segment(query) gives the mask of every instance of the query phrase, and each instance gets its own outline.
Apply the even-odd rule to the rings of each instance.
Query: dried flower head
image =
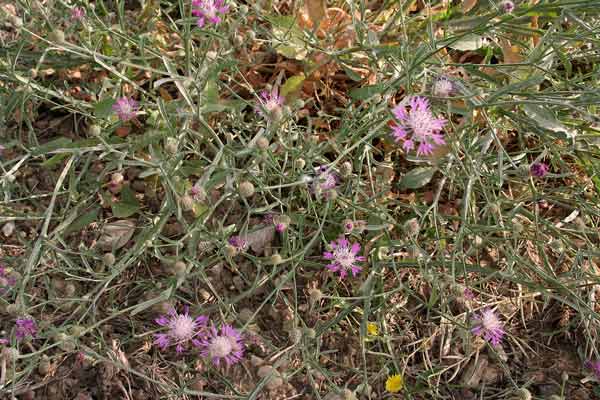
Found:
[[[338,178],[336,174],[325,166],[320,166],[317,175],[313,180],[311,190],[317,198],[321,198],[328,199],[332,197],[333,192],[334,192],[338,182]]]
[[[71,19],[75,21],[78,21],[83,19],[85,15],[85,9],[82,7],[75,7],[71,9]]]
[[[8,274],[5,268],[1,265],[0,266],[0,294],[2,294],[8,291],[11,287],[15,285],[16,281],[16,279]]]
[[[189,308],[185,305],[183,314],[177,313],[175,309],[171,308],[166,315],[162,315],[154,321],[162,327],[167,328],[167,332],[163,333],[155,334],[155,339],[154,343],[162,350],[166,350],[170,345],[176,345],[176,353],[181,353],[190,342],[197,347],[201,344],[200,340],[206,333],[206,325],[208,321],[207,317],[202,315],[194,318],[189,315]]]
[[[221,18],[219,14],[223,15],[229,10],[229,6],[224,4],[224,0],[192,0],[192,15],[197,16],[197,27],[203,27],[207,21],[212,24],[216,25],[221,22]]]
[[[30,318],[17,318],[15,325],[15,335],[18,340],[22,340],[27,337],[34,338],[37,334],[37,325],[34,319]]]
[[[473,300],[475,297],[475,295],[470,288],[466,287],[465,287],[463,291],[463,295],[466,300]]]
[[[531,175],[536,177],[541,178],[545,177],[549,171],[549,167],[547,163],[535,162],[537,163],[533,163],[530,167],[530,171]]]
[[[342,226],[345,233],[348,234],[352,232],[354,230],[355,226],[354,221],[350,219],[346,219],[342,222]]]
[[[417,155],[431,155],[435,146],[445,144],[445,140],[440,132],[446,123],[446,119],[434,117],[430,109],[428,100],[424,97],[414,96],[409,101],[409,110],[402,104],[395,107],[392,111],[397,120],[397,124],[393,128],[392,136],[396,142],[403,142],[402,146],[405,151],[410,151],[414,149],[417,143]]]
[[[360,251],[361,247],[359,243],[351,243],[343,237],[341,237],[330,243],[332,250],[331,252],[327,251],[323,253],[323,257],[327,260],[333,261],[325,267],[334,272],[339,272],[340,278],[345,278],[350,270],[352,276],[355,276],[363,269],[355,263],[366,261],[366,257],[357,255]]]
[[[397,374],[395,375],[389,376],[386,381],[385,387],[388,392],[392,393],[396,393],[400,391],[404,386],[404,380],[402,376],[403,375]]]
[[[242,252],[247,250],[249,245],[248,241],[244,238],[240,236],[236,235],[232,236],[228,239],[228,243],[235,248],[238,252]]]
[[[273,118],[277,119],[281,116],[283,103],[284,105],[285,98],[279,94],[279,89],[274,86],[270,91],[266,90],[261,91],[259,95],[259,104],[255,107],[256,112],[266,118]]]
[[[591,370],[595,376],[597,380],[600,380],[600,361],[592,361],[590,360],[586,362],[585,365],[586,368]]]
[[[229,325],[223,324],[220,331],[215,326],[211,326],[208,336],[202,340],[201,345],[202,349],[201,356],[210,358],[215,366],[219,366],[223,359],[228,366],[236,363],[240,361],[244,355],[245,345],[240,333],[235,329]]]
[[[434,81],[432,90],[434,95],[440,97],[448,97],[452,96],[455,92],[455,87],[452,81],[446,77],[443,76],[438,78]]]
[[[471,330],[474,335],[482,337],[494,346],[499,345],[505,334],[504,327],[502,322],[494,310],[488,308],[483,310],[472,319],[475,325]]]
[[[114,112],[117,113],[119,119],[123,121],[128,121],[133,119],[137,117],[138,103],[134,99],[126,97],[120,97],[112,107]]]
[[[197,183],[195,184],[194,184],[190,190],[190,194],[195,201],[202,202],[206,200],[207,194],[203,187]]]
[[[515,7],[515,5],[513,1],[509,0],[505,0],[500,2],[500,8],[506,13],[510,13],[514,11]]]

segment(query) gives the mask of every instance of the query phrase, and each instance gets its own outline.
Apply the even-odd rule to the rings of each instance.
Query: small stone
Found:
[[[6,237],[10,237],[14,233],[16,226],[15,228],[15,224],[13,221],[9,221],[3,226],[2,231],[3,235]]]

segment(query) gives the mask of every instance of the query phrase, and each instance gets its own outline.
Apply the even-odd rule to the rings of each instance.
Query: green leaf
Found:
[[[94,108],[94,115],[98,118],[105,118],[111,115],[113,111],[112,108],[113,106],[116,102],[116,100],[112,98],[108,98],[95,103]]]
[[[537,123],[538,126],[555,133],[562,138],[572,139],[576,136],[576,132],[568,128],[556,119],[553,113],[545,108],[534,104],[525,104],[523,107],[527,116]]]
[[[32,149],[30,153],[34,156],[43,155],[60,148],[64,148],[67,147],[72,143],[71,139],[65,137],[61,137],[51,141]]]
[[[281,95],[285,97],[295,93],[300,90],[305,79],[305,75],[297,75],[291,77],[282,85],[281,90]]]
[[[415,168],[406,174],[402,179],[400,183],[401,188],[406,189],[417,189],[422,187],[428,184],[431,180],[436,170],[435,168],[431,167],[419,167]]]
[[[58,153],[60,154],[56,154],[49,159],[45,161],[41,164],[41,167],[44,168],[48,169],[53,167],[58,164],[64,159],[68,157],[70,155],[67,153]]]
[[[120,218],[126,218],[134,214],[139,211],[140,205],[134,193],[129,186],[124,186],[121,192],[120,201],[112,204],[112,211],[114,216]]]
[[[382,93],[386,89],[386,85],[382,84],[378,84],[376,85],[366,86],[358,88],[352,89],[349,93],[350,97],[355,100],[365,100],[370,98],[376,94]]]
[[[461,51],[469,51],[476,50],[488,46],[489,42],[487,41],[485,37],[473,34],[467,34],[458,40],[448,45],[450,48]]]
[[[84,227],[97,220],[97,218],[100,208],[98,207],[90,210],[84,214],[80,216],[68,226],[65,230],[65,235],[82,230]]]
[[[352,81],[358,82],[362,81],[362,77],[357,73],[353,70],[344,64],[341,64],[341,65],[345,72]]]

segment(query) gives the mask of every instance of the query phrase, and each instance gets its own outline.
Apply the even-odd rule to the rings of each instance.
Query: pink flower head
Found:
[[[2,294],[10,289],[10,287],[14,286],[16,282],[15,278],[10,276],[2,265],[0,265],[0,294]]]
[[[335,240],[330,243],[332,250],[331,252],[327,251],[323,253],[323,257],[327,260],[333,261],[325,267],[334,272],[339,272],[340,278],[345,278],[349,270],[354,277],[363,269],[355,263],[366,261],[366,257],[357,255],[360,251],[361,247],[359,243],[351,243],[342,236],[336,240]]]
[[[162,327],[168,328],[165,333],[155,334],[155,339],[154,343],[163,351],[167,349],[170,345],[175,345],[177,354],[183,352],[189,341],[196,346],[200,345],[199,337],[206,333],[206,326],[208,318],[202,315],[195,318],[191,317],[188,312],[189,310],[188,306],[184,306],[184,314],[177,313],[175,309],[171,308],[167,315],[162,315],[154,321]]]
[[[336,188],[338,182],[338,178],[336,174],[330,170],[325,166],[321,166],[317,175],[313,180],[311,189],[317,198],[323,198],[327,199],[331,196],[331,192]]]
[[[409,101],[410,108],[408,111],[404,105],[397,105],[392,111],[397,120],[397,124],[393,128],[392,136],[396,142],[403,142],[402,148],[407,152],[414,149],[417,143],[417,155],[431,155],[435,146],[445,144],[445,140],[440,132],[446,123],[446,120],[442,118],[435,118],[430,110],[428,101],[425,97],[414,96]]]
[[[506,13],[510,13],[515,10],[515,5],[513,1],[509,0],[505,0],[500,2],[500,8]]]
[[[279,91],[277,87],[273,87],[270,91],[265,90],[261,91],[259,96],[260,100],[259,104],[255,108],[256,112],[266,118],[273,117],[281,113],[281,109],[284,103],[285,98],[279,94]]]
[[[585,367],[593,372],[596,378],[596,379],[600,380],[600,361],[590,361],[592,360],[585,362]]]
[[[18,340],[22,340],[27,337],[35,338],[37,331],[37,325],[34,319],[30,318],[19,318],[16,320],[15,335]]]
[[[82,20],[85,15],[85,9],[82,7],[75,7],[71,9],[71,19],[77,21],[78,21]]]
[[[204,357],[210,358],[215,366],[219,366],[222,359],[229,366],[238,362],[243,358],[245,347],[241,334],[235,329],[229,325],[223,324],[219,333],[214,324],[210,329],[208,336],[202,340],[201,345],[202,349],[200,354]]]
[[[234,235],[236,236],[232,236],[228,239],[228,243],[236,249],[237,251],[242,252],[248,249],[249,244],[247,240],[244,238],[240,236]]]
[[[221,17],[217,14],[225,14],[229,10],[229,6],[224,4],[224,0],[192,0],[192,15],[197,17],[197,27],[203,27],[207,21],[212,24],[216,25],[221,22]]]
[[[440,97],[449,97],[455,93],[456,89],[454,84],[451,80],[444,76],[443,76],[435,80],[432,90],[434,95]]]
[[[505,333],[503,323],[499,318],[495,311],[491,309],[485,309],[475,316],[474,315],[473,321],[475,325],[471,330],[474,335],[482,337],[494,346],[500,344]]]
[[[133,119],[137,117],[138,103],[134,99],[126,97],[120,97],[112,107],[113,111],[117,113],[119,119],[123,121],[128,121]]]
[[[548,164],[544,163],[536,162],[537,163],[533,163],[530,167],[530,171],[531,175],[539,178],[543,178],[548,173],[550,168],[549,168]]]

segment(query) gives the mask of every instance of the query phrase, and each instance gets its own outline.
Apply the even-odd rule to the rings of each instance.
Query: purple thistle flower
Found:
[[[445,140],[440,132],[446,123],[446,120],[442,118],[435,118],[430,110],[428,101],[425,97],[414,96],[409,100],[410,110],[407,111],[406,107],[402,104],[395,107],[392,111],[397,120],[398,124],[393,127],[392,136],[396,142],[403,142],[402,148],[407,152],[414,149],[416,143],[418,143],[417,151],[417,155],[431,155],[435,146],[445,144]]]
[[[245,238],[240,237],[242,236],[234,235],[236,236],[232,236],[228,239],[228,243],[235,248],[238,252],[241,252],[246,251],[249,245],[248,242]]]
[[[37,331],[37,325],[34,319],[30,318],[18,318],[16,321],[15,331],[15,335],[18,340],[22,340],[27,337],[35,338]]]
[[[509,0],[505,0],[500,2],[500,8],[506,13],[510,13],[514,11],[515,7],[515,5],[513,1]]]
[[[482,337],[494,346],[499,345],[505,334],[503,323],[499,318],[495,311],[491,309],[485,309],[475,316],[474,315],[473,321],[476,325],[470,330],[474,335]]]
[[[210,329],[208,336],[202,340],[201,345],[202,349],[200,354],[204,357],[210,358],[215,366],[219,366],[222,359],[229,366],[238,362],[243,358],[245,347],[241,334],[235,329],[229,325],[223,324],[219,333],[214,324]]]
[[[126,97],[120,97],[112,107],[113,111],[117,113],[119,119],[123,121],[128,121],[133,119],[137,117],[138,103],[134,99]]]
[[[446,77],[442,76],[434,81],[433,86],[433,95],[440,97],[449,97],[455,93],[456,89],[452,81]]]
[[[224,4],[224,0],[192,0],[192,15],[197,16],[197,26],[201,28],[204,26],[207,21],[215,25],[221,22],[221,17],[217,14],[225,14],[229,10],[229,6]]]
[[[321,166],[317,175],[314,179],[312,183],[311,189],[317,198],[323,198],[327,199],[331,196],[331,192],[336,188],[338,182],[338,178],[336,174],[330,170],[325,166]]]
[[[10,287],[14,286],[16,282],[16,278],[9,276],[5,269],[1,264],[0,266],[0,294],[2,294],[10,289]]]
[[[530,167],[530,173],[531,175],[539,178],[543,178],[548,173],[550,168],[549,168],[548,164],[544,163],[536,162],[537,163],[533,163]]]
[[[600,361],[593,361],[589,360],[584,364],[585,368],[590,369],[594,374],[596,378],[596,379],[600,380]]]
[[[0,345],[5,345],[9,344],[9,340],[4,338],[0,338]]]
[[[154,321],[158,324],[169,329],[165,333],[155,334],[155,339],[154,343],[163,351],[167,349],[170,345],[176,345],[176,353],[182,353],[189,342],[198,347],[202,341],[198,339],[206,333],[206,325],[208,321],[208,317],[201,315],[193,319],[189,314],[189,307],[185,305],[183,314],[177,313],[175,309],[171,308],[167,315],[162,315]]]
[[[82,7],[75,7],[71,9],[71,19],[77,21],[78,21],[82,20],[85,15],[85,9]]]
[[[259,97],[259,104],[255,107],[255,111],[259,114],[266,118],[272,117],[276,117],[281,114],[281,109],[284,103],[285,98],[279,94],[279,91],[277,87],[273,87],[270,91],[264,90],[260,92]]]
[[[366,261],[366,257],[357,255],[360,251],[361,247],[359,243],[351,243],[342,236],[330,243],[333,252],[325,251],[322,256],[327,260],[333,261],[325,267],[334,272],[339,272],[340,278],[345,278],[349,270],[354,277],[363,269],[355,263]]]

